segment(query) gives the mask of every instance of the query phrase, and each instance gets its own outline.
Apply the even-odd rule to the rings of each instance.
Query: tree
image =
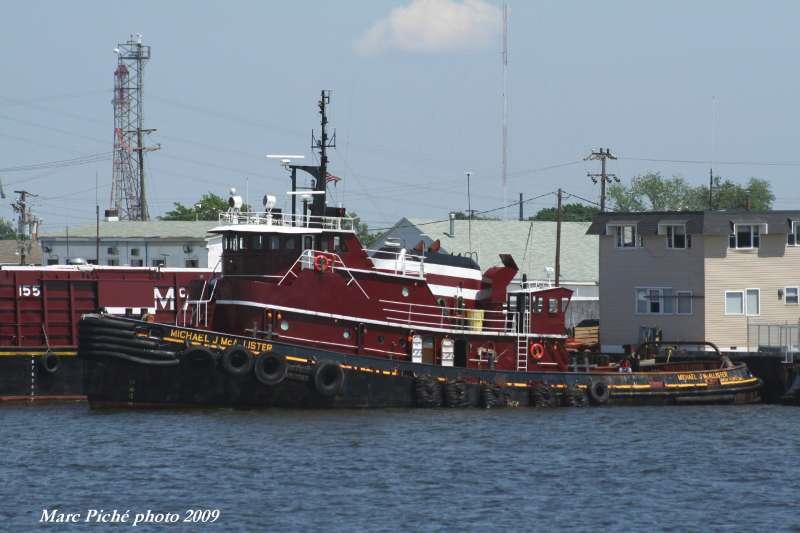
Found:
[[[362,244],[366,249],[373,245],[379,236],[377,233],[369,233],[367,222],[362,222],[357,213],[353,212],[347,214],[347,216],[353,219],[354,228]]]
[[[228,205],[227,200],[211,192],[202,195],[201,199],[197,203],[190,207],[185,206],[178,202],[174,203],[175,208],[158,218],[162,220],[179,221],[208,220],[217,220],[220,212],[224,212],[228,210]],[[241,211],[247,211],[248,206],[244,205]]]
[[[562,206],[562,220],[577,222],[591,221],[593,216],[599,212],[599,208],[578,203],[570,203]],[[533,217],[529,217],[529,220],[546,221],[553,221],[557,220],[557,215],[555,207],[540,209]]]
[[[12,223],[4,219],[0,218],[0,239],[16,239],[16,230]]]
[[[475,213],[475,210],[473,210],[472,220],[500,220],[495,217],[488,217],[480,215]],[[460,211],[453,212],[455,220],[468,220],[469,218],[467,213]]]
[[[648,173],[632,178],[630,185],[614,184],[608,188],[607,194],[611,207],[618,212],[643,211],[664,211],[703,210],[708,208],[708,186],[692,186],[682,177],[663,178],[659,173]],[[770,209],[775,198],[768,181],[750,177],[745,186],[715,176],[714,180],[713,197],[713,209],[741,209],[749,207],[753,211],[765,211]]]

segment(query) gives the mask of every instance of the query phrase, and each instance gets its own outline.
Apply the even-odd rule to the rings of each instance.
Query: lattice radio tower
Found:
[[[151,133],[157,130],[143,128],[143,113],[142,102],[144,66],[150,58],[150,46],[143,45],[141,34],[131,35],[127,42],[118,44],[114,51],[117,55],[118,61],[114,74],[114,96],[112,102],[114,110],[114,138],[113,177],[111,193],[111,203],[120,219],[145,221],[149,219],[145,188],[144,152],[157,150],[160,146],[146,147],[143,143],[143,135]]]

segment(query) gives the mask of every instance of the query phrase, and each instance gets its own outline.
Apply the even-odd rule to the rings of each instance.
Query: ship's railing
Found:
[[[217,279],[204,280],[199,298],[195,300],[186,300],[181,310],[182,324],[183,327],[208,327],[208,304],[212,301],[217,284]],[[206,298],[206,291],[208,287],[209,293]],[[176,315],[176,326],[178,318]]]
[[[251,224],[271,226],[319,228],[340,231],[355,231],[355,219],[351,217],[323,217],[299,214],[267,212],[225,212],[219,214],[219,222],[229,224]]]
[[[299,265],[301,270],[308,270],[317,268],[315,262],[319,256],[326,258],[327,263],[325,268],[329,268],[334,272],[338,270],[344,272],[349,279],[347,285],[355,284],[365,297],[369,300],[369,296],[362,286],[357,281],[351,270],[337,253],[329,251],[322,251],[310,249],[305,249],[276,284],[281,286],[290,275],[296,278],[299,276],[293,271]]]
[[[431,305],[380,299],[380,303],[384,305],[382,309],[386,314],[387,321],[403,323],[411,327],[436,327],[476,332],[482,331],[493,332],[517,332],[516,313],[509,314],[506,310],[500,311]]]
[[[396,274],[400,274],[424,278],[425,274],[425,257],[420,255],[410,254],[403,248],[397,252],[386,250],[372,250],[368,249],[364,250],[369,254],[373,264],[376,268],[384,270],[391,270]]]

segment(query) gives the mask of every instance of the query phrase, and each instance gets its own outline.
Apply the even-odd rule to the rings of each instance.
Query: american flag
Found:
[[[332,183],[335,185],[343,178],[341,178],[332,174],[328,172],[327,174],[326,172],[326,183]]]

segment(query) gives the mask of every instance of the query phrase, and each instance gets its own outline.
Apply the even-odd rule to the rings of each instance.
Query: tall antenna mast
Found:
[[[708,209],[713,210],[713,165],[715,157],[715,129],[716,107],[716,97],[712,96],[711,109],[711,154],[709,172],[709,181],[708,204]]]
[[[149,216],[145,190],[145,175],[144,152],[157,150],[160,146],[146,147],[143,143],[143,135],[151,133],[157,130],[143,128],[143,78],[144,66],[150,58],[150,46],[143,45],[141,34],[132,35],[127,42],[118,44],[114,51],[119,58],[114,74],[114,95],[112,101],[114,112],[114,146],[111,203],[120,219],[147,221]]]
[[[317,140],[312,130],[312,139],[311,148],[319,151],[320,159],[319,169],[315,184],[315,191],[322,194],[315,194],[313,200],[311,215],[321,217],[325,216],[326,194],[328,177],[327,166],[328,161],[327,152],[327,148],[335,148],[336,144],[336,132],[329,138],[327,131],[327,107],[330,102],[330,90],[322,90],[320,100],[318,104],[321,117],[321,129],[320,136]]]
[[[503,202],[503,206],[507,205],[507,166],[508,144],[508,109],[507,86],[508,54],[508,5],[504,2],[502,16],[502,107],[502,144],[501,171]]]

